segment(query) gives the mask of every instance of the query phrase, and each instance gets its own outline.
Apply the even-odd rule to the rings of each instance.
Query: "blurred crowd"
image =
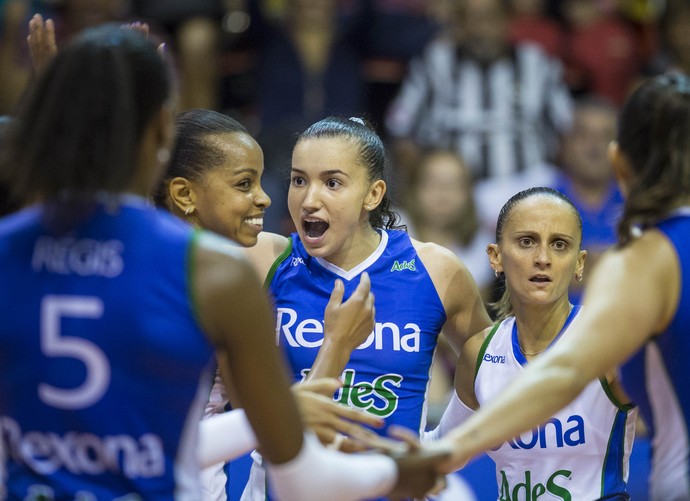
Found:
[[[152,35],[164,42],[178,70],[180,96],[179,109],[206,108],[223,112],[241,121],[257,139],[265,152],[265,188],[273,200],[264,229],[286,234],[292,230],[285,200],[291,150],[298,131],[327,115],[359,116],[372,123],[388,145],[392,194],[413,237],[442,244],[456,253],[470,269],[488,302],[496,297],[495,280],[485,255],[486,244],[492,241],[497,209],[514,193],[528,186],[547,185],[567,193],[583,214],[584,248],[589,251],[588,266],[614,241],[617,214],[622,202],[607,161],[607,146],[614,137],[617,107],[643,78],[675,68],[690,74],[690,0],[0,0],[0,115],[11,116],[33,74],[26,41],[28,20],[36,11],[55,20],[58,48],[85,27],[108,21],[149,23]],[[574,283],[572,300],[576,303],[580,284]]]

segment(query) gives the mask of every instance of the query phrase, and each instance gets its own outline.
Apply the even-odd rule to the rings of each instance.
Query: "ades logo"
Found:
[[[392,272],[397,271],[407,270],[412,271],[416,271],[415,259],[408,261],[404,261],[401,263],[396,260],[393,265],[390,271]]]

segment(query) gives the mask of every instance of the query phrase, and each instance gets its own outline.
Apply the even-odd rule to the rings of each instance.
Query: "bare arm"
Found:
[[[288,243],[288,238],[277,234],[266,232],[261,232],[258,237],[257,244],[252,247],[243,249],[243,252],[253,266],[261,280],[264,281],[267,277],[271,268],[278,257],[287,249]]]
[[[236,392],[251,423],[266,458],[277,465],[294,458],[302,445],[302,425],[296,404],[290,392],[285,369],[274,341],[270,308],[264,291],[257,276],[245,262],[216,250],[201,237],[195,254],[193,291],[202,325],[218,348],[218,358],[223,374],[230,374]]]
[[[453,458],[447,465],[447,471],[452,471],[462,466],[469,458],[518,434],[536,426],[576,397],[591,380],[617,367],[643,346],[650,336],[663,330],[668,324],[676,310],[680,291],[678,260],[671,245],[659,232],[651,231],[624,249],[613,251],[604,256],[592,275],[585,297],[583,308],[560,341],[548,352],[529,364],[523,375],[507,388],[503,394],[484,407],[463,426],[453,431],[447,438],[454,448]]]
[[[490,326],[491,321],[484,305],[477,286],[471,274],[464,264],[450,251],[436,244],[413,241],[419,255],[430,275],[445,309],[447,318],[443,328],[444,333],[457,355],[461,352],[463,346],[470,337]]]

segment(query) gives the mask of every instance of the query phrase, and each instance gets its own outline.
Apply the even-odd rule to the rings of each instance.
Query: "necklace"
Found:
[[[521,353],[525,356],[535,356],[540,354],[544,352],[548,348],[545,348],[539,351],[531,353],[528,353],[524,351],[518,341],[518,348]]]
[[[517,354],[518,350],[523,357],[532,357],[540,354],[544,352],[558,339],[574,318],[580,309],[580,305],[571,308],[565,323],[557,335],[548,346],[541,350],[531,353],[527,353],[522,349],[517,330],[517,322],[513,322],[511,338],[512,338],[513,353]]]

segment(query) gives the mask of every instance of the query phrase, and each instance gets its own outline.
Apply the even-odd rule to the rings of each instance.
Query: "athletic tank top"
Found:
[[[629,461],[634,433],[636,408],[615,404],[606,381],[591,382],[574,401],[536,429],[523,434],[486,453],[495,461],[499,496],[500,501],[520,501],[540,499],[591,500],[602,498],[613,499],[628,499],[626,488]],[[527,361],[519,348],[515,318],[511,316],[496,325],[483,344],[478,357],[474,389],[480,406],[486,405],[499,395],[506,386],[521,374]],[[561,333],[580,309],[577,305],[571,312]]]
[[[55,234],[43,224],[51,209],[37,205],[0,220],[0,315],[0,444],[4,452],[6,496],[10,499],[156,500],[199,499],[196,439],[199,421],[209,386],[213,349],[198,326],[189,295],[189,264],[194,232],[180,220],[148,206],[142,198],[127,196],[98,203],[90,214],[67,233]]]
[[[656,501],[677,501],[690,499],[689,433],[690,425],[690,370],[688,363],[690,356],[690,208],[686,206],[655,226],[670,240],[674,247],[680,264],[681,288],[678,307],[674,317],[665,331],[654,338],[622,367],[621,374],[626,391],[638,405],[650,433],[653,454],[650,478],[650,498]]]
[[[324,312],[336,279],[342,279],[345,286],[344,301],[354,292],[362,272],[369,272],[376,311],[375,328],[367,340],[353,352],[342,376],[343,387],[335,396],[339,402],[358,408],[385,419],[386,428],[392,424],[401,425],[420,433],[426,423],[426,399],[432,358],[440,330],[446,319],[444,308],[428,273],[405,231],[384,231],[379,245],[373,254],[350,271],[345,271],[320,258],[310,257],[296,233],[291,236],[291,245],[277,261],[267,279],[275,303],[276,317],[276,341],[286,355],[295,381],[302,380],[313,363],[323,340]]]

